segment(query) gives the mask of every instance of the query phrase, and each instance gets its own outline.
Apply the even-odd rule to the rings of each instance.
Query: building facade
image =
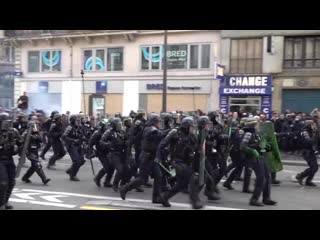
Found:
[[[150,112],[160,112],[162,107],[163,51],[163,31],[155,30],[97,30],[93,31],[77,30],[14,30],[7,33],[4,41],[15,46],[15,101],[25,90],[29,95],[29,109],[44,109],[48,111],[57,110],[62,112],[69,111],[76,113],[82,110],[93,115],[98,112],[102,114],[120,112],[126,115],[132,110],[142,108]],[[213,67],[215,62],[220,62],[220,32],[213,30],[207,31],[185,30],[169,30],[168,37],[167,61],[168,65],[168,111],[180,110],[191,111],[198,109],[205,111],[219,108],[219,81],[214,80]]]
[[[263,111],[270,117],[271,111],[284,112],[285,110],[306,112],[309,113],[313,109],[320,106],[320,30],[223,30],[221,33],[221,62],[225,67],[225,71],[227,75],[224,82],[221,83],[220,94],[220,109],[223,111],[232,111],[242,109],[246,111],[254,111],[258,109]]]
[[[6,108],[10,108],[14,106],[14,51],[14,47],[7,43],[4,43],[0,41],[0,107]],[[3,31],[5,30],[0,30],[0,40],[2,36],[3,37],[4,32]]]

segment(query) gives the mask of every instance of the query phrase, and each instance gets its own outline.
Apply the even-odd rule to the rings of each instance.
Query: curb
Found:
[[[308,165],[305,161],[301,161],[293,160],[294,161],[290,160],[282,160],[283,165],[296,166],[308,166]]]

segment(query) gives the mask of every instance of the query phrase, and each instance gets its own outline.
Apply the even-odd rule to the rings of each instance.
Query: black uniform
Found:
[[[6,124],[9,122],[9,115],[5,113],[1,113],[0,116],[0,209],[10,209],[13,207],[7,203],[9,199],[16,182],[15,179],[16,171],[16,167],[13,160],[13,156],[17,154],[18,147],[22,146],[21,145],[21,140],[18,132],[15,128],[10,128],[10,124]]]
[[[23,120],[21,116],[19,116],[17,121],[13,123],[13,128],[15,128],[18,132],[20,136],[21,136],[23,132],[27,129],[27,121]]]
[[[266,149],[261,149],[259,145],[260,143],[260,138],[255,132],[254,126],[249,126],[242,129],[246,132],[245,133],[241,141],[240,148],[243,153],[245,158],[248,163],[253,170],[256,176],[256,182],[253,194],[250,200],[250,205],[257,206],[263,206],[263,204],[258,202],[261,194],[263,191],[263,203],[267,205],[274,205],[277,203],[270,199],[271,191],[271,174],[266,163],[266,159],[264,159],[263,154],[265,154]]]
[[[315,146],[316,141],[315,136],[317,135],[315,132],[315,128],[312,128],[313,123],[309,119],[307,122],[306,120],[306,125],[303,129],[301,133],[301,141],[300,143],[302,147],[302,153],[303,157],[306,161],[309,166],[306,170],[296,176],[297,181],[298,180],[299,184],[303,185],[303,179],[306,178],[305,186],[316,186],[312,181],[314,176],[318,170],[317,155],[316,157],[315,151],[318,151],[317,146]]]
[[[217,185],[225,174],[226,174],[227,162],[226,162],[228,154],[228,136],[224,132],[223,126],[217,122],[213,116],[212,116],[210,120],[212,121],[212,128],[209,130],[208,135],[206,141],[206,149],[210,149],[210,152],[207,151],[207,158],[210,163],[215,171],[215,175],[213,176],[215,180],[215,184]],[[211,116],[210,112],[208,116]]]
[[[115,192],[118,191],[119,184],[121,180],[125,181],[126,178],[129,171],[128,166],[127,160],[128,148],[128,140],[125,133],[122,129],[122,124],[120,118],[113,118],[111,125],[111,129],[107,130],[103,135],[100,141],[100,146],[104,149],[108,149],[110,165],[112,165],[116,170],[116,172],[113,183],[113,189]]]
[[[57,114],[59,113],[57,111],[53,111],[51,114],[50,118],[46,120],[43,124],[43,129],[46,135],[50,134],[49,133],[50,128],[53,120],[53,117]],[[40,155],[41,158],[45,160],[45,155],[51,147],[52,145],[50,137],[48,135],[48,140]]]
[[[135,176],[137,176],[137,171],[139,167],[140,163],[141,144],[142,138],[142,134],[145,126],[146,120],[143,118],[139,116],[136,116],[136,117],[131,128],[130,129],[130,134],[129,143],[131,147],[133,145],[135,152],[135,157],[134,155],[135,162],[134,166],[132,170]]]
[[[47,184],[50,180],[46,176],[42,168],[41,161],[40,163],[38,151],[41,147],[42,138],[39,133],[37,129],[35,124],[33,124],[33,129],[30,137],[29,146],[27,146],[27,150],[26,157],[30,160],[31,164],[31,167],[30,167],[22,178],[22,182],[23,181],[27,183],[31,183],[30,179],[29,178],[36,172],[41,179],[43,183],[43,184]],[[22,138],[26,143],[26,141],[28,130],[27,130],[22,134]]]
[[[61,121],[61,116],[59,115],[60,116],[55,116],[55,119],[49,130],[49,134],[48,134],[53,150],[54,154],[52,156],[49,160],[47,167],[48,169],[52,169],[52,166],[54,166],[56,161],[62,158],[66,155],[66,150],[65,152],[64,147],[60,138],[62,137],[64,130],[63,132],[63,127]]]
[[[120,191],[121,198],[125,201],[126,193],[131,190],[142,185],[147,179],[151,172],[154,179],[152,199],[152,203],[163,203],[160,199],[160,192],[161,180],[162,176],[159,164],[154,161],[155,160],[157,148],[160,142],[163,137],[163,133],[157,126],[160,122],[160,115],[154,114],[149,118],[150,125],[145,128],[143,132],[142,138],[141,149],[141,162],[139,168],[139,176],[129,183],[124,186]]]
[[[239,177],[240,177],[244,167],[245,167],[245,172],[244,174],[245,176],[243,184],[243,192],[248,193],[250,192],[249,187],[250,182],[250,178],[252,174],[252,170],[251,169],[248,165],[243,154],[240,149],[240,144],[244,134],[244,131],[240,129],[233,129],[231,136],[231,141],[230,146],[231,144],[230,156],[235,166],[234,170],[232,170],[232,171],[227,179],[223,185],[226,188],[232,190],[233,188],[231,185],[234,180]]]
[[[82,149],[82,142],[84,139],[81,127],[80,126],[80,121],[79,116],[72,115],[70,118],[70,126],[68,126],[63,135],[62,138],[65,143],[65,146],[70,156],[72,161],[72,165],[71,166],[66,172],[70,176],[70,180],[73,181],[79,181],[79,180],[76,176],[81,166],[85,163],[84,156],[84,152]]]
[[[193,170],[192,165],[195,159],[196,152],[198,147],[197,145],[198,141],[197,137],[192,133],[193,119],[188,117],[187,117],[182,120],[180,128],[171,130],[165,138],[161,142],[157,151],[157,159],[160,159],[162,151],[168,146],[170,151],[171,160],[171,164],[175,169],[176,173],[177,181],[173,187],[167,192],[162,195],[162,202],[163,206],[167,207],[171,206],[168,200],[186,187],[190,183],[190,198],[192,202],[194,208],[201,208],[202,206],[199,202],[197,180],[197,176]]]
[[[100,182],[103,177],[104,177],[106,173],[108,173],[106,178],[110,178],[110,180],[105,182],[104,185],[105,187],[110,186],[109,183],[111,179],[113,174],[114,168],[109,164],[108,153],[108,149],[101,146],[100,141],[102,137],[105,132],[105,125],[100,125],[99,129],[95,131],[89,140],[88,146],[91,152],[94,152],[93,147],[95,147],[95,156],[98,157],[98,158],[102,165],[102,169],[98,172],[94,180],[97,186],[101,186]],[[113,170],[111,174],[107,172],[111,171],[108,169],[112,168]]]

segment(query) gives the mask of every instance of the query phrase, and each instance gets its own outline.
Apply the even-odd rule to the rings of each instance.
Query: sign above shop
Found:
[[[224,75],[225,67],[223,65],[216,63],[214,65],[214,79],[217,79],[221,81],[224,79]]]
[[[271,75],[229,75],[226,77],[227,83],[226,81],[227,86],[225,87],[220,87],[220,94],[223,95],[271,95],[272,93],[272,79]]]
[[[193,87],[185,86],[178,87],[174,87],[168,86],[167,89],[170,90],[199,90],[202,88],[197,86]],[[163,90],[163,84],[146,84],[146,88],[149,90]]]
[[[228,76],[227,77],[227,86],[238,87],[271,87],[272,85],[272,80],[271,75],[247,75],[243,76],[235,75],[230,75]]]

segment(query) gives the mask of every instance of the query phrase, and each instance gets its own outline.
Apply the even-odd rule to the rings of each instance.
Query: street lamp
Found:
[[[164,30],[164,48],[163,65],[163,88],[162,105],[162,112],[166,112],[167,110],[167,36],[167,30]]]
[[[84,113],[83,111],[84,115],[86,115],[86,111],[85,100],[85,92],[84,77],[84,72],[85,71],[81,70],[81,74],[80,72],[82,79],[82,88],[83,102],[83,107]]]

